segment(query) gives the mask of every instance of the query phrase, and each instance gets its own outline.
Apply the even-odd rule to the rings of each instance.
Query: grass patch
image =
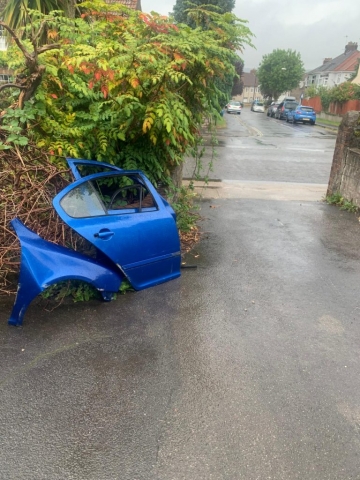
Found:
[[[325,119],[318,117],[317,119],[318,123],[335,127],[338,127],[340,125],[341,121],[337,120],[331,120]]]
[[[216,128],[218,129],[222,129],[227,127],[227,123],[225,118],[223,117],[221,117],[219,121],[217,118],[216,124]]]

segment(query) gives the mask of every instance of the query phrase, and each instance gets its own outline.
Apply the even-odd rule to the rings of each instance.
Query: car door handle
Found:
[[[93,235],[95,236],[93,237],[103,239],[107,239],[111,238],[114,234],[115,233],[111,231],[106,229],[103,229]]]

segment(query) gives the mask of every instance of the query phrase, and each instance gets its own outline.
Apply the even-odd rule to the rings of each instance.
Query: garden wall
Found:
[[[352,202],[360,208],[360,112],[356,111],[351,111],[345,115],[339,128],[335,148],[330,176],[327,193],[327,196],[339,193],[346,199]]]

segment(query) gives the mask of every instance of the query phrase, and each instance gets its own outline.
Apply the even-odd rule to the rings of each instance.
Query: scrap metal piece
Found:
[[[23,224],[20,220],[16,218],[10,222],[18,236],[21,246],[21,264],[17,295],[8,323],[15,326],[21,326],[26,309],[34,298],[52,284],[67,280],[81,280],[90,284],[100,291],[104,300],[109,301],[114,293],[119,290],[123,277],[120,272],[100,264],[98,261],[74,251],[44,240]]]

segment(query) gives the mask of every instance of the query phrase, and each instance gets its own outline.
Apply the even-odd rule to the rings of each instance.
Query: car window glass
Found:
[[[301,110],[307,112],[313,112],[313,108],[309,107],[311,108],[307,107],[301,107]]]
[[[77,218],[81,218],[98,216],[110,214],[134,213],[154,211],[158,209],[153,197],[140,177],[136,175],[109,175],[111,176],[100,177],[85,183],[73,189],[60,201],[60,205],[69,216]]]
[[[67,215],[74,218],[80,218],[98,216],[106,214],[104,206],[101,202],[90,181],[71,190],[61,199],[60,204]]]
[[[284,105],[285,108],[289,109],[293,109],[297,107],[297,104],[294,102],[286,102]]]

